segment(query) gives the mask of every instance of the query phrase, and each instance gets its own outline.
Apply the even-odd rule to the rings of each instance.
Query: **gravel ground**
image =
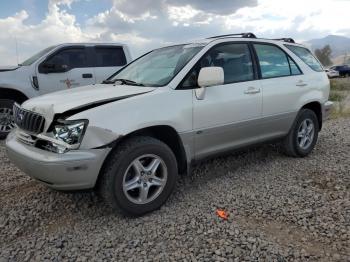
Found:
[[[132,219],[113,214],[93,193],[59,193],[49,189],[26,176],[11,164],[6,156],[2,142],[0,146],[0,209],[0,261],[38,261],[47,260],[62,261],[110,260],[119,261],[166,261],[171,260],[194,261],[253,261],[350,261],[350,118],[328,121],[320,135],[317,147],[309,157],[302,159],[289,158],[280,154],[277,146],[268,145],[208,161],[197,167],[191,175],[180,178],[175,192],[161,209],[143,217]],[[217,208],[223,208],[230,214],[227,221],[218,218],[215,212]]]

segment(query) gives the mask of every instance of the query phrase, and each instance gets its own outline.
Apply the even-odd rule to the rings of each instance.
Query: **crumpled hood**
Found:
[[[155,90],[155,88],[123,85],[101,84],[97,84],[95,85],[90,85],[62,91],[56,92],[30,99],[23,103],[22,106],[24,109],[36,112],[44,116],[48,120],[53,120],[55,114],[58,114],[83,108],[110,102],[149,92]]]

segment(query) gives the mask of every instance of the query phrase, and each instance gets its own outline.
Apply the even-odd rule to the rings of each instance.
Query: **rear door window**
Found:
[[[290,65],[291,74],[294,75],[300,75],[301,73],[300,69],[299,68],[293,60],[289,57],[288,56],[288,60]]]
[[[122,47],[103,47],[97,46],[96,48],[95,46],[96,62],[96,67],[118,67],[126,65],[127,63],[124,51]]]
[[[320,72],[324,71],[323,67],[313,55],[310,50],[307,49],[307,48],[291,45],[284,45],[296,55],[305,63],[312,69],[315,71]]]
[[[257,54],[261,71],[262,78],[268,78],[288,76],[291,75],[289,63],[287,55],[279,48],[275,46],[267,44],[254,44],[255,49]]]

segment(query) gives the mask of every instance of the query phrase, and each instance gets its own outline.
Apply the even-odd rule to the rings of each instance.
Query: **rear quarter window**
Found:
[[[312,69],[315,71],[319,72],[323,72],[324,70],[322,66],[314,56],[311,52],[311,51],[306,48],[297,46],[289,45],[284,45],[297,56]]]

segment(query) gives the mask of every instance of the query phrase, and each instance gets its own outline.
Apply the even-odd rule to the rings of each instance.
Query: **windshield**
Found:
[[[44,55],[55,48],[57,46],[51,46],[47,48],[43,50],[42,50],[26,60],[20,64],[18,65],[24,66],[28,66],[35,62],[37,60]]]
[[[117,79],[121,79],[134,82],[146,86],[158,87],[167,85],[194,56],[203,48],[204,44],[190,44],[188,45],[180,45],[163,48],[152,51],[132,63],[117,73],[108,80],[112,81]]]

